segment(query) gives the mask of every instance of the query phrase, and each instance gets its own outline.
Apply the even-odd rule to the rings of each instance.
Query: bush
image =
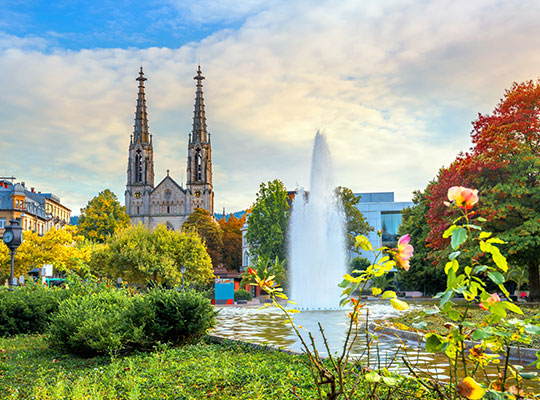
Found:
[[[146,333],[148,337],[157,342],[177,344],[186,343],[195,343],[206,334],[207,331],[215,325],[215,317],[217,313],[211,303],[203,294],[190,290],[183,292],[179,292],[172,290],[154,289],[147,294],[144,299],[148,313],[146,317],[150,319],[145,322]]]
[[[136,349],[150,349],[159,342],[176,344],[197,342],[215,323],[216,312],[210,302],[203,294],[190,291],[180,293],[173,290],[153,289],[145,295],[132,295],[126,290],[113,290],[72,297],[61,303],[58,312],[51,320],[49,331],[49,341],[51,346],[72,353],[86,356],[98,354],[114,353]]]
[[[0,290],[0,336],[7,336],[28,333],[40,333],[44,332],[51,317],[58,309],[60,301],[64,299],[69,295],[65,290],[57,288],[48,288],[42,285],[36,284],[29,282],[26,286],[7,289],[2,287]]]
[[[249,301],[252,300],[252,295],[250,292],[243,289],[239,289],[234,291],[234,300],[236,301],[241,300],[245,300]]]
[[[139,321],[145,319],[143,315],[145,311],[141,300],[134,297],[122,290],[111,290],[68,298],[60,304],[58,312],[51,319],[51,323],[49,327],[49,342],[52,347],[64,350],[74,354],[87,355],[113,353],[133,347],[139,347],[144,344],[143,327],[139,326]]]

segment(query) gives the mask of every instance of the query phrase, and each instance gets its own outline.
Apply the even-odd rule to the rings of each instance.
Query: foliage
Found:
[[[113,235],[116,230],[124,228],[128,226],[130,221],[128,214],[127,216],[125,206],[121,206],[115,194],[107,188],[88,202],[87,206],[82,209],[78,224],[81,234],[85,236],[90,241],[102,243],[109,237]]]
[[[86,269],[86,264],[90,259],[90,255],[91,251],[89,246],[85,244],[84,238],[78,232],[77,227],[68,225],[60,229],[53,229],[41,236],[35,232],[29,231],[23,232],[24,240],[18,249],[15,258],[14,272],[15,276],[23,275],[27,275],[30,270],[41,267],[45,264],[52,264],[55,272],[62,272],[66,273],[73,272],[84,273]],[[10,268],[10,255],[8,247],[2,242],[0,245],[0,270],[5,274],[9,274]]]
[[[94,252],[92,264],[104,264],[103,269],[108,276],[113,279],[120,277],[125,281],[143,284],[150,282],[165,284],[171,286],[179,285],[182,281],[181,267],[186,266],[185,285],[206,285],[211,282],[213,275],[210,259],[203,244],[198,236],[192,233],[169,231],[165,225],[158,225],[153,231],[140,224],[130,226],[117,232],[104,246]]]
[[[190,290],[179,292],[172,290],[153,289],[144,298],[144,306],[148,311],[145,324],[145,336],[156,342],[177,344],[186,343],[197,343],[215,324],[216,312],[210,301],[201,293]]]
[[[205,245],[212,262],[214,269],[220,265],[222,260],[221,254],[223,243],[223,233],[220,225],[216,223],[209,211],[199,208],[195,208],[192,214],[187,218],[183,224],[182,229],[185,232],[194,232],[202,239]]]
[[[235,301],[242,300],[251,301],[253,297],[251,293],[252,292],[247,291],[243,289],[239,289],[234,291],[234,299]]]
[[[244,286],[256,282],[253,271],[259,276],[267,276],[271,275],[277,284],[281,287],[288,288],[288,276],[284,261],[278,258],[271,260],[264,256],[258,258],[255,264],[242,274],[242,279],[239,286]]]
[[[355,248],[355,238],[359,235],[367,235],[373,229],[366,220],[363,215],[357,207],[358,203],[360,202],[360,198],[355,195],[351,189],[339,186],[335,189],[335,193],[343,210],[345,218],[346,242],[347,249],[352,252]]]
[[[277,258],[281,260],[286,260],[287,251],[286,245],[288,226],[289,206],[287,200],[287,192],[282,182],[277,179],[266,184],[262,182],[251,212],[248,217],[248,230],[246,234],[246,238],[250,246],[250,255],[255,261],[260,257],[264,257],[269,260],[273,260]]]
[[[479,116],[473,123],[473,146],[470,152],[460,155],[450,167],[441,170],[430,192],[428,218],[431,230],[428,241],[434,252],[435,259],[441,261],[448,255],[444,251],[448,244],[448,238],[441,237],[446,228],[451,225],[451,215],[442,203],[449,187],[459,184],[477,188],[484,194],[477,208],[477,214],[489,220],[487,228],[501,236],[506,242],[503,248],[507,251],[510,268],[528,269],[530,292],[529,300],[540,301],[540,278],[539,273],[540,251],[540,240],[538,236],[540,229],[540,188],[538,173],[540,150],[540,132],[538,128],[540,117],[540,82],[529,81],[522,83],[515,83],[496,107],[492,114]]]
[[[486,288],[486,277],[509,299],[509,294],[504,285],[504,274],[510,268],[498,245],[504,245],[504,241],[483,230],[480,225],[487,221],[471,210],[478,198],[475,194],[462,205],[460,199],[467,198],[460,195],[454,196],[458,191],[471,193],[470,189],[453,187],[448,190],[450,200],[457,198],[456,202],[445,204],[454,215],[458,209],[460,214],[442,235],[450,240],[448,261],[444,268],[447,279],[447,289],[434,296],[440,299],[440,308],[428,312],[442,314],[448,332],[444,335],[431,332],[426,335],[426,350],[430,352],[440,352],[446,356],[451,364],[450,375],[450,386],[454,388],[454,400],[458,394],[470,398],[480,398],[487,392],[492,399],[515,398],[516,393],[521,393],[524,379],[536,379],[534,375],[521,374],[520,368],[509,364],[509,347],[517,343],[529,344],[531,340],[530,333],[540,332],[539,322],[528,319],[521,321],[515,318],[507,319],[507,312],[523,314],[522,310],[514,303],[500,298],[498,293],[489,293]],[[505,353],[504,365],[498,377],[484,386],[477,383],[475,379],[487,377],[486,366],[499,363],[499,353]],[[478,302],[480,307],[488,312],[480,323],[471,321],[469,309],[475,307]],[[458,294],[465,296],[465,307],[457,307],[452,298]],[[466,350],[465,341],[468,337],[478,342],[471,350]],[[462,369],[461,375],[458,370],[458,364]],[[436,388],[432,385],[428,385],[432,389]]]
[[[135,349],[150,349],[158,343],[180,344],[185,343],[196,343],[214,325],[216,312],[210,302],[203,294],[188,290],[184,292],[162,289],[154,289],[144,295],[136,294],[124,289],[110,289],[78,296],[73,296],[61,302],[57,313],[52,316],[48,334],[49,341],[52,347],[75,354],[84,355],[106,354]]]
[[[98,354],[106,354],[113,353],[133,347],[147,344],[147,339],[143,332],[144,325],[139,324],[147,319],[140,316],[146,312],[142,297],[133,298],[124,291],[108,290],[81,296],[73,296],[60,303],[58,311],[52,316],[48,332],[48,338],[50,345],[54,348],[72,353],[86,356]]]
[[[7,336],[26,333],[43,333],[49,321],[52,314],[58,310],[58,305],[61,300],[67,297],[69,293],[63,289],[53,288],[48,288],[40,284],[34,284],[28,281],[26,286],[17,287],[12,290],[5,288],[0,288],[0,336]]]
[[[410,261],[410,267],[409,271],[399,270],[396,274],[396,279],[401,290],[420,290],[427,294],[433,295],[442,290],[446,287],[446,277],[442,268],[428,260],[429,253],[425,241],[429,233],[429,226],[426,220],[426,214],[428,210],[428,200],[431,184],[422,192],[416,190],[413,194],[413,206],[407,208],[402,211],[402,220],[399,230],[400,236],[410,232],[411,239],[411,243],[416,251]]]
[[[371,264],[371,263],[367,258],[360,256],[358,256],[351,259],[348,267],[348,271],[351,275],[356,276],[357,276],[359,272],[355,273],[351,272],[354,270],[361,271],[365,271]]]
[[[227,221],[225,218],[218,220],[223,233],[222,239],[222,243],[221,257],[223,265],[228,271],[239,271],[241,266],[243,265],[242,254],[242,234],[241,229],[245,222],[245,214],[240,218],[235,217],[232,213]]]

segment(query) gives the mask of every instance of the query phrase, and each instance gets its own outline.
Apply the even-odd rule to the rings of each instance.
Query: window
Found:
[[[401,223],[401,212],[385,212],[381,213],[382,237],[382,242],[383,246],[387,246],[392,247],[396,246],[398,237],[398,229]]]
[[[0,229],[5,228],[6,224],[6,219],[4,218],[0,218]]]
[[[167,213],[170,213],[170,207],[171,206],[167,205]]]
[[[249,259],[248,254],[246,251],[244,254],[244,266],[249,266]]]

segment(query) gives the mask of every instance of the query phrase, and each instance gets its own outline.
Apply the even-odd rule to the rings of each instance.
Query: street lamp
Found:
[[[185,265],[182,265],[181,269],[182,277],[182,292],[184,292],[184,275],[186,271],[186,269]]]
[[[14,257],[18,248],[22,241],[22,228],[19,224],[19,220],[13,219],[5,228],[3,236],[3,240],[11,252],[11,269],[9,283],[12,286],[16,286],[17,282],[14,276]]]

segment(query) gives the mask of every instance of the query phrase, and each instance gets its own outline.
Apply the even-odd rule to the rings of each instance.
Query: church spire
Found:
[[[206,126],[205,108],[204,103],[203,93],[202,86],[203,88],[202,81],[206,78],[202,74],[201,69],[199,64],[197,74],[193,79],[197,80],[196,89],[195,106],[193,120],[193,126],[192,130],[191,139],[194,142],[208,142],[208,136]]]
[[[144,76],[143,69],[141,65],[139,75],[136,79],[139,83],[139,89],[135,116],[134,133],[134,143],[149,143],[148,120],[146,105],[144,81],[148,80]]]

